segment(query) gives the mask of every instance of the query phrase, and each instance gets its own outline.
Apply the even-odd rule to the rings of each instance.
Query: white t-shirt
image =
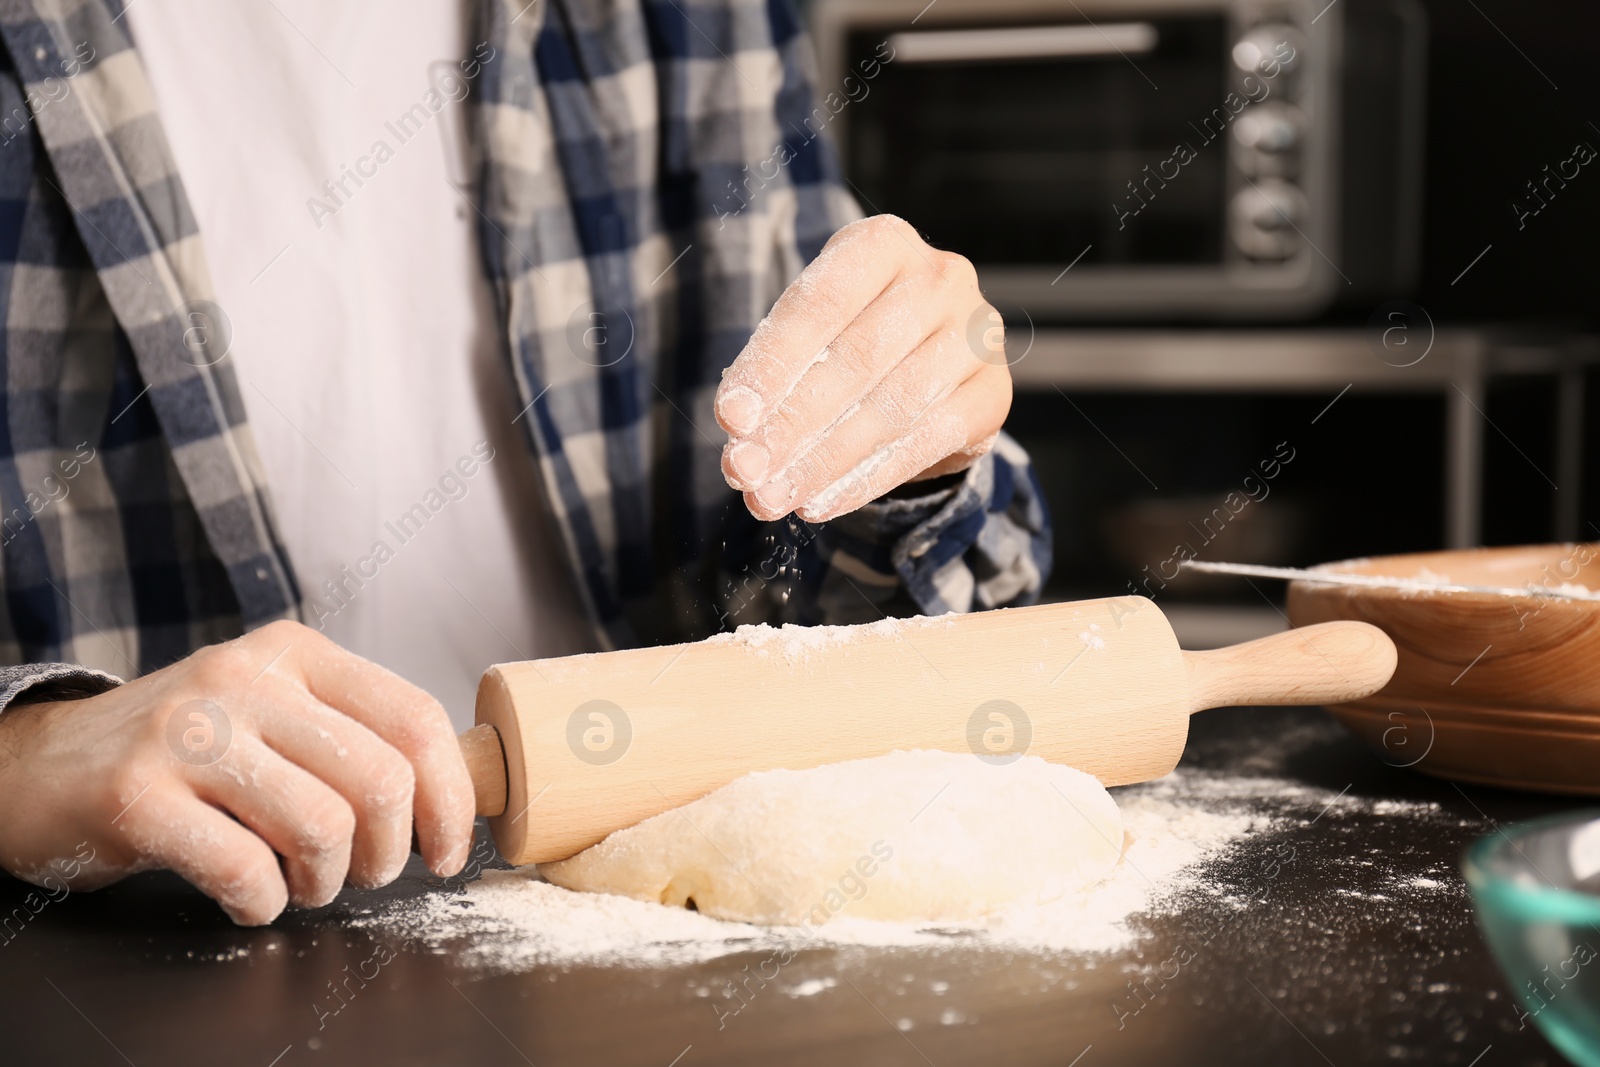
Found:
[[[382,6],[321,0],[221,3],[214,0],[140,0],[126,10],[209,257],[218,303],[232,322],[231,352],[290,556],[307,600],[307,619],[350,650],[392,669],[440,698],[461,728],[470,725],[477,679],[490,663],[591,651],[594,639],[551,522],[546,517],[513,386],[475,234],[477,219],[464,158],[466,109],[459,101],[476,69],[464,0],[394,0]]]

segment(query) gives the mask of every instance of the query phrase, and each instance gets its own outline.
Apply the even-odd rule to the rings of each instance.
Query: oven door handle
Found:
[[[1096,25],[1062,25],[979,29],[908,31],[891,34],[888,39],[896,62],[908,64],[1044,59],[1092,58],[1153,52],[1159,40],[1155,26],[1145,21]]]

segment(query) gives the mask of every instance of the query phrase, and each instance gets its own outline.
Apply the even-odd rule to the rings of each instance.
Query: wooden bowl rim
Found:
[[[1581,600],[1543,597],[1530,592],[1520,598],[1505,594],[1477,592],[1440,592],[1410,589],[1324,584],[1297,579],[1290,582],[1291,590],[1309,596],[1341,596],[1352,599],[1367,599],[1396,602],[1437,602],[1447,600],[1452,603],[1486,607],[1504,604],[1507,600],[1526,599],[1560,610],[1600,613],[1600,600]],[[1574,542],[1484,547],[1395,554],[1383,556],[1361,557],[1324,563],[1305,568],[1314,571],[1400,578],[1404,576],[1359,568],[1402,561],[1469,555],[1488,557],[1549,550],[1557,560],[1569,557],[1581,546],[1594,546],[1594,560],[1600,560],[1600,541],[1578,541]]]

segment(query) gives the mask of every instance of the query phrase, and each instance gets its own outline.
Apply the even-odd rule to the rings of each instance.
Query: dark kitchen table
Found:
[[[837,984],[806,997],[767,987],[722,1025],[703,989],[727,987],[757,953],[661,969],[575,967],[486,976],[447,952],[428,952],[344,922],[382,900],[450,890],[413,863],[399,882],[378,894],[348,891],[328,909],[287,915],[269,928],[235,929],[207,901],[168,874],[148,874],[93,894],[72,894],[43,908],[0,948],[0,1063],[11,1065],[344,1064],[588,1064],[697,1067],[710,1064],[1162,1064],[1350,1064],[1403,1061],[1500,1067],[1563,1062],[1531,1026],[1520,1028],[1515,1004],[1475,927],[1457,864],[1464,845],[1496,824],[1573,806],[1573,801],[1452,785],[1382,764],[1316,710],[1244,709],[1198,715],[1183,766],[1287,778],[1351,797],[1438,801],[1439,812],[1423,820],[1356,810],[1306,814],[1283,831],[1243,841],[1216,873],[1250,904],[1227,915],[1213,905],[1146,919],[1147,936],[1125,956],[1051,959],[998,950],[831,949],[804,952],[784,969],[783,984],[834,976]],[[378,977],[318,1026],[331,981],[392,952]],[[20,907],[28,887],[0,875],[0,915]],[[1447,884],[1427,893],[1395,894],[1392,887],[1410,877],[1432,877]],[[1151,973],[1163,976],[1141,1002],[1127,988]]]

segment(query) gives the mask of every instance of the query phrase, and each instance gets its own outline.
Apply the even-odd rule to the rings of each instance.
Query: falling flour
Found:
[[[541,880],[533,868],[489,871],[464,889],[442,890],[355,919],[356,924],[450,953],[469,967],[492,972],[526,971],[535,967],[582,965],[661,966],[691,963],[736,953],[817,947],[893,947],[940,951],[955,947],[987,946],[1052,956],[1115,953],[1130,948],[1144,935],[1136,917],[1172,914],[1197,905],[1227,908],[1242,906],[1210,871],[1247,843],[1261,849],[1262,837],[1345,811],[1423,819],[1437,812],[1437,804],[1391,801],[1371,802],[1277,778],[1180,771],[1156,782],[1114,790],[1130,844],[1113,874],[1088,892],[1044,906],[1015,908],[980,920],[932,925],[851,918],[847,909],[820,927],[765,927],[722,921],[693,911],[614,896],[568,891]],[[1404,889],[1428,889],[1425,878]]]

